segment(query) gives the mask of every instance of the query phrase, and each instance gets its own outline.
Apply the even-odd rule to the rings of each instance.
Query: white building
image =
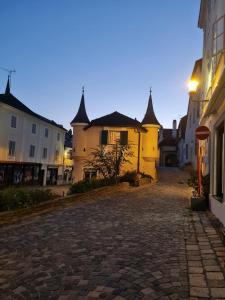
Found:
[[[0,94],[0,186],[16,184],[54,184],[61,183],[63,179],[63,162],[64,148],[65,130],[62,126],[35,113],[26,106],[10,93],[9,79],[4,94]]]
[[[187,120],[185,136],[185,152],[184,163],[186,164],[190,164],[194,170],[197,170],[197,142],[195,136],[195,131],[198,126],[199,126],[200,108],[200,100],[202,96],[201,91],[202,83],[201,85],[202,67],[202,59],[198,59],[195,63],[191,78],[192,80],[196,80],[200,83],[197,88],[196,92],[190,95],[189,100],[187,116]]]
[[[205,143],[201,143],[201,151],[203,155],[203,170],[206,174],[210,170],[210,206],[212,211],[225,226],[225,201],[224,197],[225,179],[224,173],[225,153],[224,149],[225,139],[224,134],[225,112],[225,92],[224,88],[225,78],[225,37],[224,33],[225,23],[225,0],[210,1],[202,0],[201,3],[198,26],[203,30],[204,36],[203,49],[202,78],[202,90],[203,94],[201,100],[206,100],[201,106],[200,125],[204,125],[208,127],[211,133],[210,137]]]
[[[178,127],[178,158],[179,166],[182,167],[186,165],[186,150],[185,135],[187,120],[187,114],[180,119],[180,121]]]
[[[159,165],[162,167],[174,167],[178,165],[178,156],[177,158],[178,145],[177,124],[176,120],[173,120],[172,129],[164,128],[160,128],[159,133],[158,143],[160,152],[160,158]]]

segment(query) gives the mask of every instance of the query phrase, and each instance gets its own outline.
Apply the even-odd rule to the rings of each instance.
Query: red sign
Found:
[[[205,126],[201,126],[197,128],[196,128],[195,132],[196,138],[200,140],[204,140],[208,138],[210,133],[209,129]]]

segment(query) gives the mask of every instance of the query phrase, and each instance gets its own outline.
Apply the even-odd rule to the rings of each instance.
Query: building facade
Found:
[[[224,173],[225,153],[224,149],[225,139],[224,134],[225,112],[225,92],[224,88],[225,76],[225,37],[224,33],[225,23],[225,0],[210,1],[202,0],[200,9],[198,26],[203,30],[204,39],[203,46],[202,77],[202,92],[200,114],[200,125],[204,125],[208,127],[211,133],[209,138],[205,142],[201,142],[201,153],[203,157],[202,166],[204,173],[210,172],[210,206],[212,211],[225,226],[225,201],[224,197],[225,179]]]
[[[186,164],[186,154],[187,156],[186,149],[185,136],[187,121],[187,114],[180,119],[180,121],[178,127],[178,159],[179,167],[184,167]]]
[[[10,85],[8,80],[6,90],[4,94],[0,94],[0,187],[11,185],[38,185],[55,184],[62,183],[63,179],[63,161],[64,149],[65,129],[60,125],[37,114],[32,111],[14,96],[10,93]]]
[[[190,93],[188,106],[187,119],[186,129],[185,136],[185,156],[184,158],[185,164],[190,164],[194,170],[197,170],[197,142],[195,136],[195,131],[198,126],[199,126],[200,110],[200,103],[199,99],[201,99],[202,95],[202,59],[198,59],[195,63],[193,71],[191,77],[192,80],[196,80],[199,84],[195,93]]]
[[[154,179],[157,179],[156,168],[159,159],[158,140],[158,132],[160,125],[154,113],[151,92],[149,97],[148,106],[145,116],[142,122],[137,121],[116,111],[108,115],[90,121],[86,112],[84,97],[84,92],[82,95],[79,109],[74,119],[72,120],[71,125],[73,128],[73,156],[74,162],[73,175],[73,179],[75,182],[98,175],[98,171],[92,168],[88,168],[85,164],[85,160],[92,158],[92,150],[103,146],[110,150],[114,144],[123,145],[128,145],[133,153],[133,157],[129,157],[130,163],[127,163],[123,166],[122,173],[129,171],[133,171],[142,172],[149,175]]]
[[[178,138],[176,120],[173,120],[173,122],[172,129],[165,128],[161,128],[159,132],[159,144],[158,142],[160,153],[160,166],[163,167],[173,167],[178,166],[178,159],[177,155],[178,149]]]
[[[71,129],[67,131],[65,135],[64,152],[64,164],[63,162],[64,168],[64,176],[63,180],[64,184],[71,183],[72,181],[73,166],[72,151],[72,142],[73,138],[72,131]]]

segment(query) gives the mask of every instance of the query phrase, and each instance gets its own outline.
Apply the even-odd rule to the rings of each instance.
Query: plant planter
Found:
[[[205,198],[206,197],[200,196],[192,196],[190,200],[190,206],[193,211],[205,211],[207,208],[207,202]]]

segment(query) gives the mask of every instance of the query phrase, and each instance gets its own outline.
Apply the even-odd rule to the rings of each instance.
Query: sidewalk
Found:
[[[217,299],[225,299],[225,284],[224,275],[225,270],[224,265],[225,249],[219,236],[215,229],[213,227],[210,221],[210,213],[204,212],[192,212],[185,220],[184,226],[185,230],[186,248],[187,258],[191,300],[204,298]]]

